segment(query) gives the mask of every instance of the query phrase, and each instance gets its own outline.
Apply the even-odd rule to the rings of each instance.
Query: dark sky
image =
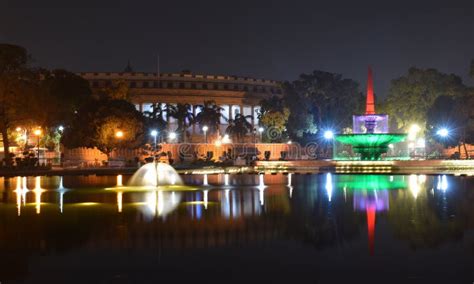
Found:
[[[474,0],[421,1],[417,0],[377,1],[352,0],[302,1],[247,1],[243,0],[225,1],[185,1],[169,0],[165,1],[51,0],[0,0],[0,42],[16,43],[26,47],[40,66],[65,68],[74,71],[122,71],[129,58],[135,71],[156,71],[156,53],[160,54],[160,72],[175,72],[186,69],[199,73],[239,75],[281,80],[294,80],[299,74],[316,69],[339,73],[359,81],[364,88],[368,64],[373,66],[376,93],[383,96],[387,93],[390,80],[404,74],[410,66],[438,68],[442,72],[460,74],[467,84],[474,85],[468,77],[469,62],[474,56]]]

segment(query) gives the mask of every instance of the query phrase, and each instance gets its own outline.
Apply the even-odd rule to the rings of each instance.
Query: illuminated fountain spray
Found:
[[[42,177],[38,176],[36,177],[35,178],[35,186],[33,192],[34,190],[35,196],[35,200],[36,214],[40,214],[41,206],[41,195],[44,190],[41,187],[41,178]]]
[[[203,193],[203,199],[204,207],[207,211],[208,205],[208,194],[209,190],[204,190]]]
[[[292,184],[292,175],[290,172],[288,175],[288,185],[287,185],[289,189],[289,197],[292,198],[293,187]]]
[[[173,167],[164,163],[155,162],[146,164],[139,169],[135,173],[130,180],[129,185],[134,186],[148,186],[153,187],[175,185],[182,185],[183,183],[180,176]]]
[[[16,197],[17,215],[20,216],[21,214],[22,196],[23,192],[22,183],[22,179],[21,177],[17,177],[16,180],[16,190],[15,188]]]
[[[118,174],[120,175],[117,175],[117,181],[116,183],[118,187],[124,186],[123,185],[123,179],[122,175]]]
[[[265,205],[264,204],[264,192],[265,188],[264,179],[264,174],[259,174],[259,183],[258,187],[259,193],[259,198],[261,206]]]
[[[332,198],[333,186],[332,177],[331,173],[327,173],[326,176],[326,184],[325,186],[328,198],[328,201],[331,202]]]
[[[224,177],[224,184],[225,186],[229,186],[229,174],[225,174]]]
[[[203,176],[203,186],[208,186],[209,185],[208,182],[208,176],[209,175],[205,174]]]
[[[58,189],[59,195],[59,204],[60,212],[63,213],[64,195],[68,190],[65,187],[64,189],[63,181],[63,177],[61,176],[59,180],[59,185],[57,191]]]

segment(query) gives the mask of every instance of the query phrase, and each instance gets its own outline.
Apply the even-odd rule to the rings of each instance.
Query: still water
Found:
[[[119,185],[128,183],[129,176],[85,176],[0,178],[1,201],[0,208],[0,283],[202,283],[256,282],[263,283],[474,283],[474,177],[408,175],[288,175],[196,175],[182,176],[184,182],[195,190],[189,191],[128,190]]]

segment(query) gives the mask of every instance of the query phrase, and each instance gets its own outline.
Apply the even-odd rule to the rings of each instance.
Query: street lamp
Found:
[[[156,130],[152,130],[150,134],[154,137],[154,149],[156,152],[157,144],[157,139],[158,131]]]
[[[177,138],[177,134],[174,132],[170,132],[168,136],[168,137],[171,141],[176,139]]]
[[[326,130],[323,135],[326,140],[330,140],[333,139],[334,135],[333,131],[329,130]]]
[[[326,139],[328,141],[332,140],[334,145],[334,132],[331,130],[326,130],[323,134],[324,139]],[[329,159],[330,154],[330,150],[329,147],[331,146],[328,146],[327,153]],[[331,148],[334,148],[334,146],[333,144]]]
[[[449,136],[449,130],[445,128],[442,128],[440,129],[435,133],[439,136],[444,138],[448,136]]]
[[[40,137],[42,133],[42,130],[41,129],[37,129],[35,130],[34,131],[34,135],[37,136],[37,152],[38,166],[40,163]]]
[[[123,138],[124,134],[124,132],[120,130],[115,133],[116,138]]]
[[[207,127],[206,125],[202,127],[203,133],[204,131],[205,139],[205,143],[207,144],[208,143],[207,138],[207,132],[209,128],[208,129],[208,125]]]

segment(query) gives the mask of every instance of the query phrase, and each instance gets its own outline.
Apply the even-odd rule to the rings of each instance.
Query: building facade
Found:
[[[200,110],[198,106],[209,100],[215,101],[223,110],[223,115],[228,119],[234,118],[237,113],[253,116],[251,123],[255,126],[259,125],[257,115],[260,108],[259,103],[262,99],[267,99],[275,95],[281,95],[282,91],[279,82],[272,80],[258,79],[246,77],[218,75],[204,75],[192,74],[188,72],[176,73],[155,73],[133,72],[120,72],[116,73],[104,72],[86,72],[77,74],[89,81],[92,89],[98,89],[110,86],[115,81],[124,79],[128,84],[132,102],[140,112],[150,111],[153,103],[171,104],[186,103],[190,104],[194,115],[198,114]],[[222,118],[220,132],[224,132],[227,127],[227,121]],[[203,131],[194,126],[189,129],[192,134],[199,134]],[[173,130],[177,127],[174,120],[169,118],[169,129]]]

